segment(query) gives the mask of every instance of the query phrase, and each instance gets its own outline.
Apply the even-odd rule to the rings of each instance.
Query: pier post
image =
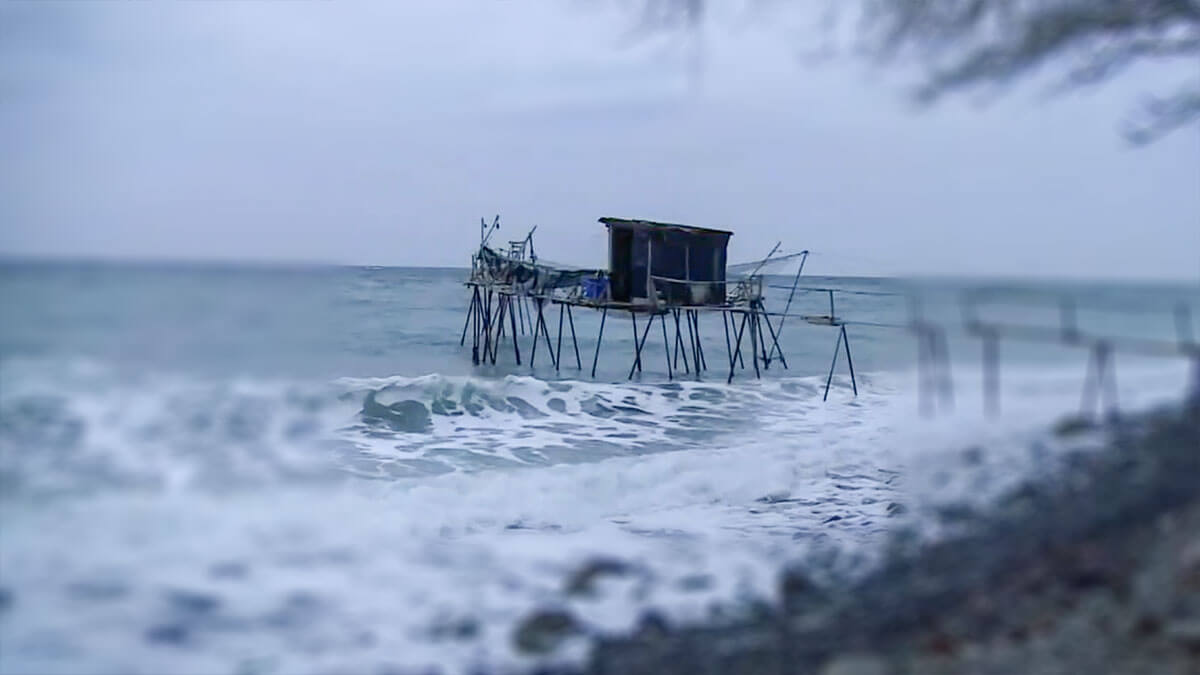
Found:
[[[510,295],[508,298],[510,324],[512,333],[512,339],[516,364],[521,366],[521,360],[519,348],[519,340],[517,336],[517,320],[519,309],[514,309],[514,300],[517,300],[516,296]],[[519,301],[515,307],[519,308]]]
[[[571,306],[569,303],[566,307],[567,317],[570,327],[573,347],[577,364],[577,370],[582,370],[580,355],[578,347],[576,331],[573,321],[573,316]]]
[[[680,314],[678,309],[672,310],[675,326],[675,342],[674,363],[676,370],[678,366],[680,349],[683,348],[683,361],[685,369],[685,373],[690,373],[690,369],[688,365],[688,357],[686,349],[683,344],[680,322]]]
[[[595,377],[599,353],[601,345],[607,313],[607,305],[602,310],[602,318],[598,334],[597,342],[594,354],[593,363],[591,371],[591,378]]]
[[[555,360],[555,369],[556,373],[559,371],[561,360],[562,337],[563,331],[563,323],[565,310],[565,306],[563,303],[559,303],[560,310],[558,326],[557,341],[557,346]]]

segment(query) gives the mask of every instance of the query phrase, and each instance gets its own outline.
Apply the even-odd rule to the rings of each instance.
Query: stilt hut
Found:
[[[720,306],[726,303],[726,256],[730,231],[660,222],[605,217],[599,220],[609,229],[609,277],[611,301],[638,305],[657,305],[661,302],[671,306]]]

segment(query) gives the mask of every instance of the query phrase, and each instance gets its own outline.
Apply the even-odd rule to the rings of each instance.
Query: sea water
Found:
[[[1047,434],[1047,425],[1079,408],[1086,351],[1008,341],[1001,344],[1001,415],[983,416],[978,342],[962,335],[959,300],[973,284],[875,279],[804,279],[802,284],[870,292],[837,296],[836,313],[847,320],[856,378],[852,384],[843,350],[823,401],[838,332],[790,317],[778,329],[786,366],[777,359],[755,380],[750,359],[730,369],[720,315],[703,315],[701,327],[707,370],[698,378],[666,366],[675,323],[665,346],[657,323],[647,335],[642,372],[628,381],[636,336],[628,315],[609,314],[598,353],[599,313],[577,309],[567,321],[557,370],[542,339],[536,368],[529,368],[531,336],[520,336],[521,367],[506,335],[495,365],[473,366],[469,331],[461,347],[468,300],[464,270],[9,261],[0,264],[0,673],[292,673],[504,670],[584,657],[592,637],[627,630],[650,610],[672,622],[713,620],[775,597],[780,569],[796,565],[825,585],[845,584],[872,568],[899,527],[935,538],[947,529],[937,516],[947,505],[980,507],[1018,481],[1054,472],[1058,457],[1088,444]],[[1026,283],[1008,289],[1031,299],[1064,292],[1080,299],[1081,330],[1167,340],[1176,337],[1178,302],[1200,313],[1200,290],[1193,285]],[[918,416],[915,340],[900,327],[914,310],[949,327],[953,406],[931,419]],[[1120,407],[1130,411],[1178,398],[1189,378],[1186,362],[1116,353]],[[542,607],[567,610],[581,625],[578,635],[549,654],[529,655],[514,647],[513,632],[522,619]],[[1004,321],[1054,325],[1060,308],[1031,301],[988,310]],[[618,561],[625,572],[598,580],[596,593],[571,592],[570,575],[595,560]],[[829,314],[826,294],[801,293],[790,314]],[[767,308],[781,312],[789,293],[772,287]],[[544,316],[557,350],[559,308]],[[1089,312],[1088,301],[1137,311]]]

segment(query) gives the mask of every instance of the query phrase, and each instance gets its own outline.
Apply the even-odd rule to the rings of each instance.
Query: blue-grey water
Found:
[[[608,316],[595,379],[589,376],[601,316],[591,310],[574,313],[582,372],[567,331],[558,372],[541,345],[537,369],[528,366],[530,336],[521,337],[523,366],[515,365],[511,341],[502,342],[496,366],[474,366],[460,339],[468,299],[462,270],[432,269],[13,261],[0,263],[0,673],[209,673],[406,672],[427,667],[502,670],[538,662],[512,648],[513,625],[535,607],[562,606],[579,618],[585,632],[543,659],[577,659],[597,632],[626,629],[649,607],[684,622],[774,593],[774,574],[787,561],[800,560],[830,584],[868,569],[902,510],[919,519],[923,503],[984,500],[1013,481],[1052,466],[1055,446],[1039,436],[1047,422],[1078,407],[1086,355],[1076,349],[1019,343],[1003,344],[1003,416],[985,420],[980,411],[979,344],[960,333],[963,283],[806,277],[802,284],[867,291],[837,297],[836,313],[848,320],[859,395],[854,397],[845,361],[838,362],[828,402],[821,401],[837,332],[789,317],[779,339],[789,368],[776,361],[759,381],[739,366],[728,386],[723,323],[714,315],[701,320],[708,373],[669,378],[660,327],[649,333],[641,376],[627,382],[635,338],[628,316]],[[1082,300],[1076,317],[1082,331],[1169,341],[1200,326],[1200,315],[1179,323],[1178,304],[1200,313],[1200,290],[1193,285],[1010,283],[1008,301],[986,307],[987,317],[1052,326],[1062,310],[1047,297],[1065,293]],[[916,343],[902,325],[914,308],[902,293],[920,291],[920,313],[949,327],[956,412],[921,421],[913,386]],[[1131,409],[1178,396],[1188,375],[1185,362],[1117,355],[1120,404]],[[622,559],[635,571],[606,581],[598,594],[580,598],[565,591],[564,578],[584,561],[599,555]],[[792,305],[792,314],[828,314],[828,297],[806,292]],[[788,292],[772,288],[768,308],[781,311]],[[557,308],[546,315],[557,340]]]

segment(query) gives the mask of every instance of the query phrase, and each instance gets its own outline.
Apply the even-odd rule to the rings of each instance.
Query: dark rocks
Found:
[[[1059,466],[1062,472],[1031,479],[984,511],[949,509],[940,514],[958,532],[952,538],[917,547],[893,543],[887,564],[842,592],[829,595],[798,570],[788,570],[780,580],[784,614],[722,611],[701,625],[678,627],[649,641],[635,634],[626,639],[600,639],[593,652],[589,673],[821,673],[825,675],[880,675],[884,673],[1006,673],[1011,672],[1200,673],[1200,438],[1200,415],[1179,409],[1124,420],[1102,430],[1108,443]]]
[[[788,568],[781,574],[780,583],[780,596],[784,611],[790,614],[795,614],[811,608],[824,602],[826,598],[824,590],[818,586],[803,572],[794,568]]]
[[[620,577],[628,575],[633,569],[630,564],[615,558],[593,558],[585,563],[567,578],[564,590],[569,595],[591,595],[595,593],[595,586],[598,579],[607,576],[613,576]]]
[[[544,654],[554,651],[567,639],[582,632],[582,628],[574,616],[564,610],[544,609],[535,612],[520,623],[513,636],[514,645],[518,651],[531,654]]]
[[[670,625],[664,615],[654,610],[650,610],[642,614],[634,631],[633,638],[643,642],[660,640],[670,635],[671,631]]]

